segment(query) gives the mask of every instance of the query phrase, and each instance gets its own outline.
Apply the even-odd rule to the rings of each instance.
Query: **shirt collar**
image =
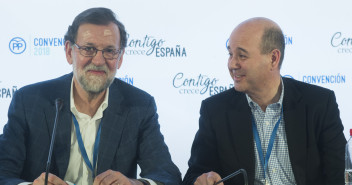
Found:
[[[93,117],[95,117],[97,116],[101,118],[102,116],[103,111],[108,107],[109,88],[107,88],[107,89],[104,100],[99,107],[96,113]],[[70,109],[72,113],[76,116],[80,113],[77,109],[74,103],[73,88],[73,77],[71,82],[70,97]]]
[[[281,110],[282,102],[283,102],[284,90],[284,84],[282,78],[281,79],[282,91],[280,96],[280,100],[279,98],[278,102],[272,104],[277,104]],[[251,99],[248,95],[247,93],[246,96],[249,106],[253,109],[259,107],[259,105]]]

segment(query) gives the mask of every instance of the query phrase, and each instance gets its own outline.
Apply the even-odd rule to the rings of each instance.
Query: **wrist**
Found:
[[[144,185],[150,185],[150,183],[146,180],[142,179],[138,179],[136,180],[140,182]]]
[[[130,181],[132,185],[144,185],[144,183],[138,179],[129,179],[129,181]]]

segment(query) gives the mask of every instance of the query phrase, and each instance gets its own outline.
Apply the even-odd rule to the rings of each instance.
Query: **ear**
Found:
[[[124,48],[120,55],[118,59],[117,69],[120,69],[121,65],[122,65],[123,57],[125,50]]]
[[[68,63],[71,64],[73,63],[73,58],[72,54],[73,55],[72,53],[73,49],[71,45],[70,41],[66,41],[65,44],[65,50],[66,58]]]
[[[271,62],[272,68],[276,68],[279,69],[279,65],[281,54],[281,53],[278,49],[274,49],[271,53]]]

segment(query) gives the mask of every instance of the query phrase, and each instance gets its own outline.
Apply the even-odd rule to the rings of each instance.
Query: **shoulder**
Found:
[[[153,97],[148,93],[132,85],[126,83],[116,78],[115,79],[111,85],[110,88],[111,97],[117,95],[123,97],[124,100],[131,103],[135,103],[140,102],[140,103],[144,102],[148,102],[151,100],[153,100]]]
[[[325,102],[331,98],[335,99],[335,95],[333,91],[329,89],[319,86],[303,82],[288,78],[283,78],[284,83],[285,93],[284,99],[288,99],[292,100],[295,99],[299,100],[300,99],[309,104],[311,103],[314,104],[321,104]]]
[[[67,74],[57,78],[39,82],[32,84],[26,85],[19,89],[19,91],[22,91],[26,93],[37,93],[52,92],[56,89],[64,88],[65,85],[71,85],[72,75],[73,77],[72,73],[68,73],[70,74]]]
[[[310,84],[293,79],[283,77],[284,84],[285,90],[286,92],[286,89],[291,90],[289,89],[294,88],[298,90],[303,93],[308,94],[313,94],[317,95],[322,94],[322,95],[332,93],[333,91],[329,89],[319,86],[312,84]]]
[[[241,92],[236,91],[234,88],[230,88],[232,89],[229,89],[220,93],[207,98],[202,102],[202,106],[206,106],[210,111],[217,111],[226,110],[233,106],[239,102],[241,102],[246,101],[245,94]]]
[[[54,79],[53,79],[40,82],[24,86],[18,90],[17,90],[15,94],[21,94],[21,95],[26,97],[26,99],[33,99],[44,98],[46,97],[51,99],[53,97],[51,96],[64,95],[69,95],[71,85],[72,77],[72,73],[70,73]],[[56,98],[58,97],[54,97],[54,99]]]
[[[71,81],[72,81],[72,73],[65,75],[58,78],[44,81],[24,86],[17,90],[12,98],[11,103],[11,107],[23,106],[29,110],[32,110],[40,108],[46,108],[54,105],[55,99],[60,98],[65,100],[69,98]]]
[[[209,97],[204,100],[206,102],[213,103],[218,102],[222,102],[227,101],[231,98],[237,93],[239,93],[233,88],[227,90],[217,94]]]

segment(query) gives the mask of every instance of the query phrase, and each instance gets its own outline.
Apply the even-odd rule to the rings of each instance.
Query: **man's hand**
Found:
[[[220,180],[221,180],[221,178],[219,174],[215,172],[211,172],[213,171],[207,173],[203,173],[201,176],[200,175],[194,183],[194,185],[213,185]],[[218,184],[221,185],[223,185],[223,183]]]
[[[94,181],[93,185],[143,185],[141,182],[134,179],[130,179],[125,176],[121,173],[117,171],[108,170],[98,175],[94,180]]]
[[[68,184],[61,179],[55,175],[50,173],[48,175],[48,185],[66,185]],[[38,178],[33,181],[33,185],[44,185],[45,177],[45,172],[43,172]]]

